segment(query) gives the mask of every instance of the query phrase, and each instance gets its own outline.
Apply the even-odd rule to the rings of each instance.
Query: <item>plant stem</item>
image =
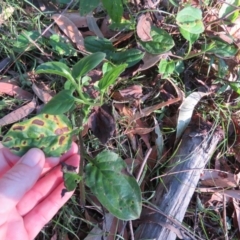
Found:
[[[82,136],[82,131],[79,131],[78,137],[79,139],[79,148],[80,160],[79,173],[78,171],[79,176],[83,178],[84,160],[84,146]],[[80,198],[80,206],[84,208],[85,206],[85,191],[84,182],[83,180],[79,182]],[[78,123],[81,128],[82,125],[82,116],[81,109],[78,115]]]
[[[82,86],[77,84],[74,78],[73,77],[69,77],[71,78],[68,78],[75,88],[78,93],[79,97],[83,100],[85,104],[91,105],[93,104],[89,102],[88,99],[87,100],[83,94]]]

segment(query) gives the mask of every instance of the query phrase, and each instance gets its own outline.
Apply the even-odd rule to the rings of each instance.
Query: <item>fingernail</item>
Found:
[[[42,151],[36,148],[32,148],[34,149],[31,149],[22,157],[21,162],[22,163],[30,167],[33,167],[37,165],[41,159],[42,158],[44,157]]]

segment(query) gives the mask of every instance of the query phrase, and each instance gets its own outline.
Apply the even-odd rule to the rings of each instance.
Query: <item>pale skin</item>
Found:
[[[74,192],[69,192],[64,195],[64,197],[61,197],[61,192],[64,187],[62,176],[61,167],[59,163],[63,161],[74,166],[79,166],[80,156],[77,154],[78,150],[77,145],[73,143],[71,149],[60,158],[45,158],[44,153],[40,150],[36,148],[31,149],[21,158],[14,155],[7,149],[5,148],[0,149],[0,240],[7,240],[11,239],[18,240],[30,240],[34,239],[44,226],[46,224],[50,221],[60,208],[69,200],[73,193]]]

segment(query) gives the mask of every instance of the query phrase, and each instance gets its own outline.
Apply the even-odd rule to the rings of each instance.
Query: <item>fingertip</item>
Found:
[[[46,158],[46,162],[45,167],[53,167],[59,164],[59,162],[64,161],[70,157],[71,156],[78,153],[78,145],[74,142],[72,142],[71,147],[69,150],[60,157],[50,157]]]

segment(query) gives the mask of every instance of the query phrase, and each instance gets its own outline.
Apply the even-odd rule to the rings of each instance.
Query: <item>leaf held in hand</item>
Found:
[[[87,185],[95,195],[104,207],[108,209],[110,213],[122,220],[130,220],[137,219],[140,215],[142,207],[141,202],[141,192],[138,184],[136,180],[127,170],[127,166],[125,162],[115,153],[110,151],[103,151],[90,163],[86,167],[86,183]]]
[[[2,143],[5,147],[9,148],[15,155],[21,156],[27,152],[30,149],[34,147],[40,148],[45,154],[48,157],[59,157],[69,149],[71,145],[71,141],[72,131],[71,125],[69,121],[66,117],[62,115],[57,115],[41,114],[37,116],[25,121],[13,125],[6,135],[4,137]]]

